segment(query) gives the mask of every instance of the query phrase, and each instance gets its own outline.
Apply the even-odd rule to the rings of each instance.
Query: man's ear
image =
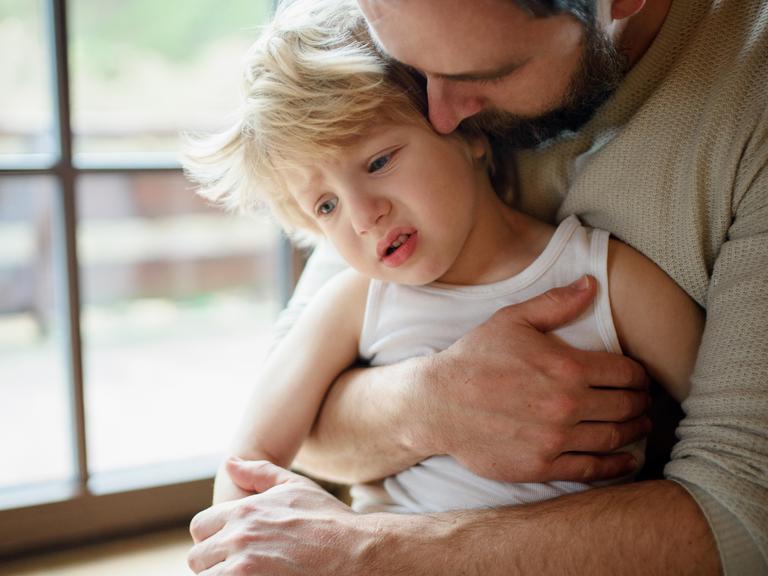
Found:
[[[637,13],[644,7],[646,0],[613,0],[611,4],[611,10],[610,14],[612,20],[621,20],[633,16]]]

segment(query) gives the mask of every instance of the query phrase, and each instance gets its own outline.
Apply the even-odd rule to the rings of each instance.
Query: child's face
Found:
[[[350,265],[366,276],[400,283],[421,285],[437,280],[463,284],[462,279],[451,275],[463,260],[470,240],[477,225],[478,206],[483,194],[493,194],[484,164],[480,159],[484,152],[482,141],[470,144],[458,138],[438,135],[426,126],[415,124],[392,124],[378,127],[343,150],[330,160],[292,174],[288,181],[288,188],[302,209],[316,221],[324,234]]]

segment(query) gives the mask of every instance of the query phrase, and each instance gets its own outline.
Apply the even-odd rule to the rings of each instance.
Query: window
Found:
[[[5,83],[0,93],[0,479],[0,555],[43,545],[183,519],[208,504],[212,477],[233,422],[231,410],[246,394],[270,336],[270,327],[287,294],[291,252],[270,220],[227,215],[196,196],[177,165],[182,131],[206,131],[217,128],[237,103],[240,58],[272,10],[272,0],[228,0],[225,10],[219,0],[0,0],[0,74]]]

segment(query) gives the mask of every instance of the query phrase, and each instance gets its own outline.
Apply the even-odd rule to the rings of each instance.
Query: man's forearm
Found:
[[[706,575],[719,573],[719,558],[715,543],[705,518],[692,498],[682,487],[670,481],[653,481],[593,490],[525,506],[418,516],[380,515],[377,545],[371,553],[371,574],[410,573],[444,575],[575,574],[677,574]]]
[[[318,478],[344,483],[354,483],[375,480],[401,471],[429,456],[418,451],[414,439],[412,426],[414,419],[408,405],[409,392],[419,360],[413,359],[399,364],[372,368],[353,368],[341,375],[328,392],[309,438],[305,442],[295,461],[296,467]]]

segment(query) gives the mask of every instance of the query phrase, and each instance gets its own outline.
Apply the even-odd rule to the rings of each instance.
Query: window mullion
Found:
[[[75,186],[76,171],[73,165],[68,46],[67,13],[66,0],[48,0],[48,23],[49,37],[53,39],[52,53],[55,91],[54,90],[57,137],[59,149],[55,170],[59,183],[59,192],[53,214],[53,244],[57,293],[65,296],[59,301],[58,312],[62,320],[70,389],[70,412],[73,429],[71,435],[73,442],[79,481],[82,491],[86,489],[88,478],[84,389],[80,321],[79,269],[77,255],[77,218]]]

